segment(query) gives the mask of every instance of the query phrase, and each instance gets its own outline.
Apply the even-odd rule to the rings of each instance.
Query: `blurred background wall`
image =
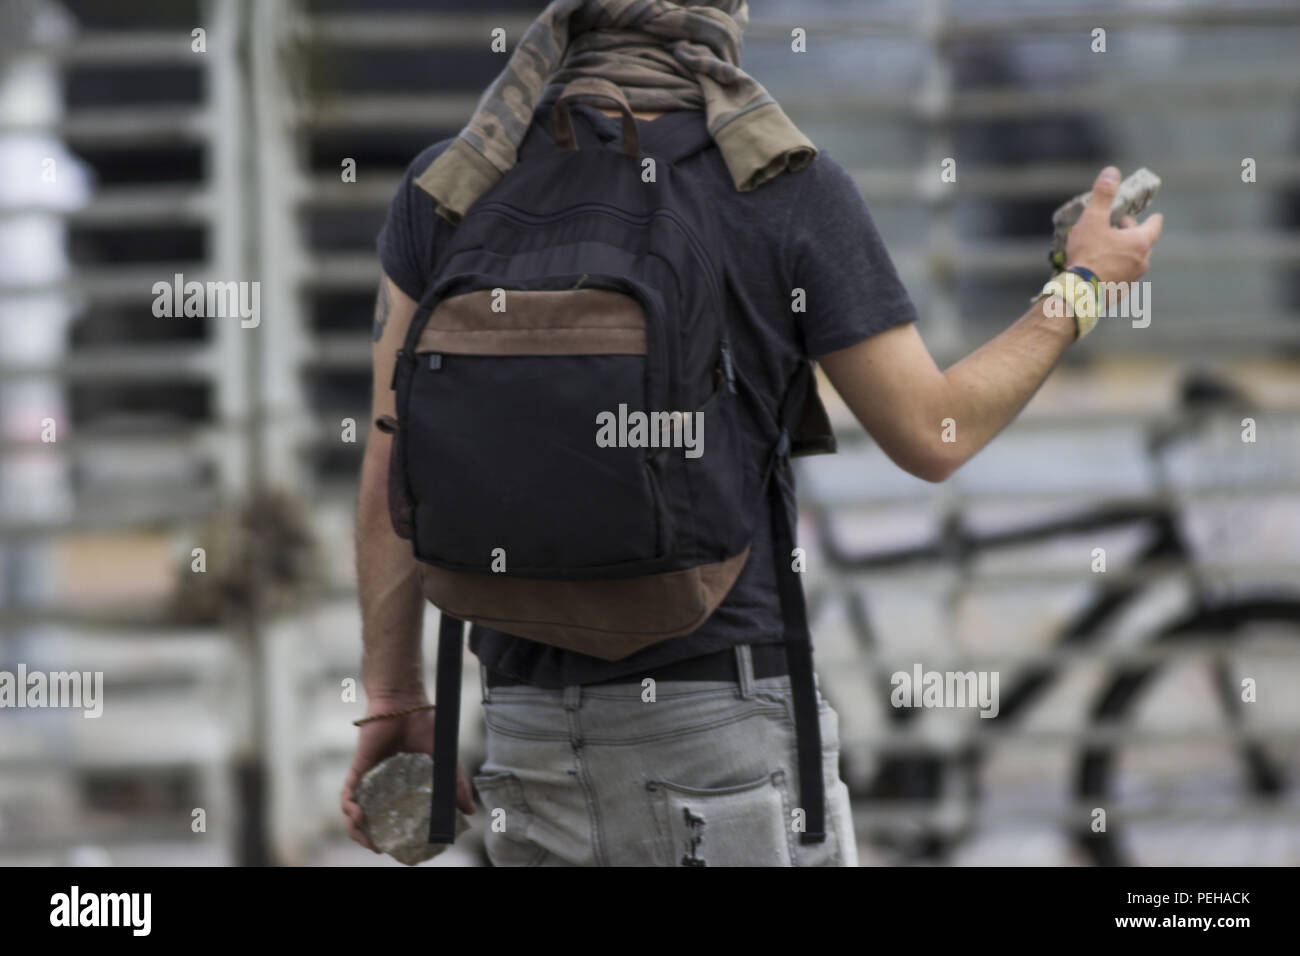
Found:
[[[852,170],[922,315],[921,333],[941,364],[952,362],[1007,326],[1046,278],[1050,212],[1108,163],[1160,173],[1166,230],[1155,256],[1151,326],[1114,321],[1074,349],[1018,422],[945,486],[917,482],[890,465],[837,404],[843,452],[801,466],[809,588],[823,686],[839,713],[863,863],[1097,863],[1085,837],[1098,798],[1079,783],[1090,751],[1108,754],[1105,798],[1124,863],[1300,863],[1300,622],[1285,609],[1300,588],[1300,71],[1300,8],[1293,3],[753,0],[744,62],[811,138]],[[404,166],[427,144],[455,134],[504,60],[487,46],[496,26],[516,42],[540,3],[430,0],[3,0],[0,34],[0,669],[103,671],[105,708],[97,720],[66,710],[0,710],[0,864],[386,864],[345,841],[336,804],[362,702],[351,532],[356,476],[369,418],[369,320],[379,272],[373,241]],[[1039,675],[1022,705],[990,722],[956,710],[900,715],[888,705],[890,673],[916,665],[998,671],[1003,689]],[[1153,572],[1137,566],[1152,522],[1060,533],[990,552],[966,551],[953,528],[994,532],[1122,501],[1173,515],[1190,548]],[[233,318],[156,318],[153,283],[184,279],[260,282],[262,319],[254,329]],[[1273,618],[1198,619],[1201,643],[1154,639],[1201,602],[1245,602],[1262,591],[1281,596]],[[1199,413],[1199,427],[1166,448],[1163,485],[1148,440],[1190,421],[1180,397],[1205,393],[1211,376],[1243,392],[1253,404]],[[1131,589],[1134,598],[1087,643],[1062,637],[1099,599],[1094,549],[1107,549],[1106,586]],[[826,537],[857,553],[938,543],[933,560],[863,570],[834,562]],[[1136,660],[1158,662],[1108,726],[1096,713]],[[482,751],[476,667],[466,672],[463,755],[472,765]],[[1229,717],[1215,688],[1256,680],[1259,698]],[[476,833],[436,863],[480,863]],[[808,53],[791,52],[791,29],[806,29]],[[1257,441],[1242,442],[1243,416],[1257,421]],[[939,178],[946,158],[956,159],[956,182]]]

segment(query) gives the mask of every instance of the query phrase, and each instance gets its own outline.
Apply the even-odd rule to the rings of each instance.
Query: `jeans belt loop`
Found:
[[[735,647],[735,653],[738,676],[739,694],[742,699],[748,700],[754,696],[754,675],[751,645],[743,644]]]

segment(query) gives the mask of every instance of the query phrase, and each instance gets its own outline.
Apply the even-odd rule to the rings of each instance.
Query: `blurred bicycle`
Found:
[[[1070,535],[1130,526],[1149,528],[1150,534],[1120,583],[1105,578],[1088,604],[1067,620],[1051,647],[1067,653],[1104,644],[1108,629],[1165,574],[1181,575],[1190,585],[1191,609],[1146,631],[1146,650],[1129,661],[1106,660],[1107,671],[1088,708],[1087,725],[1071,757],[1074,810],[1066,826],[1070,840],[1097,866],[1147,863],[1163,838],[1160,820],[1186,828],[1203,816],[1207,799],[1220,799],[1219,835],[1231,828],[1244,803],[1265,814],[1279,814],[1300,833],[1300,804],[1289,804],[1300,759],[1299,735],[1263,726],[1243,701],[1242,678],[1273,666],[1279,650],[1300,653],[1300,590],[1220,596],[1200,570],[1175,497],[1166,457],[1171,448],[1202,432],[1217,413],[1252,408],[1245,395],[1213,377],[1193,372],[1182,381],[1178,421],[1149,428],[1144,446],[1157,494],[1149,501],[1103,503],[1084,512],[999,532],[974,532],[960,512],[947,517],[937,538],[917,546],[865,553],[851,552],[838,537],[829,507],[814,494],[802,496],[816,528],[824,556],[836,573],[865,573],[945,563],[965,568],[980,554]],[[888,744],[867,787],[854,795],[874,803],[930,806],[956,801],[963,809],[957,820],[940,821],[939,813],[904,814],[907,825],[877,827],[870,839],[904,863],[943,862],[974,832],[982,769],[1001,737],[1054,688],[1068,666],[1060,654],[1048,654],[1049,663],[1027,665],[1003,684],[997,717],[974,720],[975,733],[947,752],[919,751],[915,744]],[[842,594],[858,650],[873,661],[880,648],[862,594],[849,587]],[[904,730],[925,711],[888,704],[889,668],[873,664],[881,683],[880,701],[892,730]],[[1189,702],[1211,712],[1212,725],[1189,728],[1184,719]],[[815,583],[810,588],[810,609],[819,614],[833,595]],[[1092,807],[1107,810],[1106,827],[1094,831]],[[1196,780],[1170,782],[1188,771],[1190,765]],[[1218,862],[1205,847],[1203,862]],[[1144,832],[1143,821],[1158,821]]]

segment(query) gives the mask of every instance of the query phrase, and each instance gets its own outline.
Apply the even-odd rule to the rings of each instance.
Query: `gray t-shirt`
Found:
[[[898,276],[858,189],[845,169],[823,151],[805,170],[782,174],[752,192],[737,192],[718,149],[711,145],[681,162],[678,171],[704,179],[715,198],[713,210],[725,227],[725,291],[736,363],[775,411],[802,356],[815,357],[851,346],[877,333],[916,318],[916,310]],[[759,513],[749,559],[732,591],[705,624],[692,634],[664,641],[613,663],[476,626],[470,630],[470,649],[491,669],[545,688],[639,674],[649,669],[744,643],[780,643],[783,631],[772,550],[770,520],[766,501],[756,501]],[[439,246],[453,227],[436,215],[433,200],[411,182],[452,142],[446,139],[425,150],[412,162],[393,200],[377,243],[384,271],[411,299],[420,300],[430,281]],[[658,136],[707,135],[701,111],[681,111],[637,123],[644,149],[650,153]],[[572,112],[580,144],[618,148],[621,121],[580,104]],[[806,312],[793,311],[794,289],[804,289]],[[533,125],[549,122],[549,107],[539,107]]]

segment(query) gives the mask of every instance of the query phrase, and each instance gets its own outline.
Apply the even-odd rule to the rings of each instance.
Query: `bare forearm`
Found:
[[[951,471],[968,461],[1019,414],[1041,385],[1075,336],[1073,317],[1045,312],[1045,298],[993,339],[944,371],[929,405],[931,423],[930,428]],[[943,426],[950,419],[950,427]]]
[[[943,458],[948,473],[971,458],[1020,412],[1075,337],[1075,321],[1060,294],[1043,298],[1005,332],[943,373],[937,415],[954,419],[956,441],[947,443]],[[1071,233],[1067,245],[1067,261],[1108,281],[1133,281],[1147,271],[1151,247],[1161,233],[1163,219],[1157,214],[1140,226],[1131,217],[1121,221],[1119,229],[1110,225],[1111,211],[1120,180],[1119,169],[1107,166],[1096,179],[1088,204]]]
[[[387,437],[373,436],[367,448],[363,465],[357,515],[356,557],[363,627],[363,682],[369,698],[421,697],[425,694],[421,646],[423,599],[419,586],[417,565],[409,543],[394,534],[387,509]]]

